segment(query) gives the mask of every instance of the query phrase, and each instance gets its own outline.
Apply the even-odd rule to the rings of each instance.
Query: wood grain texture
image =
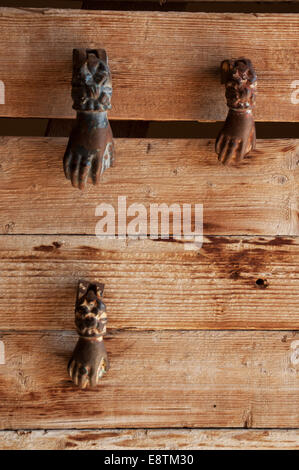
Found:
[[[0,290],[1,294],[0,311],[0,330],[41,330],[74,329],[74,310],[77,282],[80,277],[106,283],[104,299],[108,315],[108,328],[149,330],[164,329],[299,329],[298,303],[299,299],[299,238],[206,237],[202,248],[195,251],[185,251],[183,244],[174,242],[99,240],[95,237],[64,237],[2,236],[0,240]]]
[[[111,369],[97,390],[81,390],[74,388],[66,373],[66,365],[77,338],[76,334],[61,331],[53,332],[30,333],[2,332],[1,339],[5,344],[6,365],[0,366],[0,425],[2,429],[74,428],[189,427],[299,428],[298,359],[298,332],[193,332],[116,332],[107,336],[106,343],[111,363]]]
[[[143,203],[149,213],[151,203],[179,204],[190,203],[194,209],[195,204],[203,204],[205,234],[241,235],[245,234],[278,235],[299,235],[298,201],[299,167],[299,140],[258,140],[257,150],[237,168],[225,168],[218,161],[214,149],[214,140],[116,139],[116,165],[104,173],[98,187],[89,186],[88,190],[82,192],[73,188],[63,175],[62,160],[68,139],[60,138],[0,138],[1,163],[0,182],[0,231],[4,234],[95,234],[95,226],[101,217],[95,215],[96,207],[101,203],[112,204],[117,213],[118,196],[127,196],[127,207],[133,203]]]
[[[0,61],[1,65],[0,78],[6,86],[6,104],[0,107],[1,116],[18,117],[73,117],[70,90],[73,47],[104,48],[108,51],[113,79],[113,110],[109,113],[110,119],[167,120],[190,120],[207,121],[224,120],[227,113],[223,88],[220,84],[219,67],[223,59],[245,56],[252,60],[259,78],[259,94],[256,111],[256,119],[260,121],[299,121],[299,106],[291,103],[292,82],[299,79],[298,52],[299,14],[194,13],[176,12],[138,12],[0,8]]]
[[[0,450],[128,450],[137,450],[153,449],[176,450],[180,449],[189,450],[294,450],[299,449],[299,432],[295,430],[233,430],[223,429],[219,430],[183,429],[172,429],[162,430],[152,429],[124,430],[111,429],[107,430],[53,430],[31,431],[0,431]]]

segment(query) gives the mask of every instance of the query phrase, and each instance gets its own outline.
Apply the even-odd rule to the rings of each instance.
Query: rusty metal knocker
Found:
[[[111,108],[112,84],[106,51],[102,49],[95,50],[91,49],[73,49],[73,58],[72,93],[73,107],[77,112],[77,117],[70,136],[64,158],[64,170],[66,178],[71,180],[73,186],[83,190],[89,177],[93,184],[97,184],[101,174],[113,164],[114,148],[112,132],[107,116],[107,110]]]
[[[217,138],[215,147],[218,158],[223,164],[238,164],[249,152],[255,148],[256,140],[255,122],[254,121],[252,111],[255,104],[255,100],[257,81],[257,77],[250,59],[241,58],[237,60],[226,60],[221,63],[221,83],[225,84],[226,88],[226,97],[229,110],[225,123]]]
[[[80,336],[68,365],[68,371],[70,376],[75,384],[82,388],[92,387],[98,385],[99,381],[102,377],[109,369],[109,363],[107,354],[103,340],[106,330],[107,317],[106,312],[106,307],[102,300],[104,288],[104,285],[97,282],[91,282],[84,280],[80,280],[78,285],[75,312],[75,322],[77,331]]]

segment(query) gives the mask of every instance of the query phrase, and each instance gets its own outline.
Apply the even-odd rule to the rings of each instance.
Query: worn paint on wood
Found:
[[[255,65],[259,80],[259,93],[255,116],[258,121],[299,121],[299,106],[291,103],[292,83],[299,76],[298,52],[299,14],[273,14],[213,13],[103,11],[0,8],[0,58],[2,66],[1,79],[8,84],[5,104],[0,110],[2,116],[15,117],[72,117],[70,91],[72,56],[72,48],[105,48],[109,54],[114,86],[113,107],[109,119],[174,120],[212,121],[225,119],[226,109],[219,73],[220,62],[227,58],[249,57]]]
[[[94,235],[96,223],[101,219],[95,215],[96,207],[103,202],[110,204],[117,210],[118,196],[127,196],[127,206],[133,203],[143,203],[148,211],[151,203],[181,204],[203,204],[205,234],[228,234],[299,235],[299,213],[297,191],[299,180],[299,140],[260,140],[257,144],[257,150],[238,167],[224,167],[218,162],[213,140],[116,139],[116,166],[106,171],[97,187],[90,187],[83,193],[72,188],[64,178],[62,162],[67,140],[63,138],[27,138],[5,137],[0,140],[1,163],[0,182],[0,229],[2,233],[13,234],[24,233],[87,234]]]
[[[95,390],[77,390],[67,376],[66,365],[76,339],[76,334],[60,331],[54,332],[2,333],[1,338],[6,344],[6,365],[0,367],[0,427],[6,429],[67,428],[160,427],[195,427],[294,428],[299,427],[298,365],[291,363],[292,341],[298,341],[298,332],[230,332],[226,331],[186,332],[110,332],[107,336],[106,342],[112,370],[102,380],[101,386]]]
[[[233,430],[223,429],[219,430],[179,429],[155,430],[157,429],[119,430],[115,429],[97,430],[55,430],[27,431],[23,430],[17,431],[0,431],[0,449],[5,450],[114,450],[153,449],[176,450],[180,449],[189,450],[282,450],[292,450],[299,449],[299,432],[295,430]]]
[[[73,315],[77,282],[79,278],[92,279],[105,283],[105,298],[110,328],[129,329],[299,329],[298,307],[299,295],[299,238],[231,237],[206,237],[201,250],[185,252],[183,244],[175,241],[143,241],[99,240],[95,237],[13,236],[1,236],[0,241],[0,288],[1,292],[0,313],[0,329],[9,330],[73,329]]]

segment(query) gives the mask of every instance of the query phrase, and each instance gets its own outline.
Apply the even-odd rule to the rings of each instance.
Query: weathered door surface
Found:
[[[258,449],[299,447],[299,207],[299,7],[296,2],[280,11],[275,1],[252,13],[241,13],[236,1],[224,12],[211,1],[201,6],[194,1],[167,4],[136,2],[135,12],[124,3],[91,1],[81,10],[81,2],[62,2],[61,9],[53,9],[50,0],[47,8],[24,8],[21,1],[0,9],[0,340],[0,449],[152,449]],[[63,175],[62,161],[68,138],[69,120],[75,118],[70,94],[73,48],[104,48],[108,53],[113,82],[112,108],[109,114],[115,137],[115,166],[105,171],[98,186],[90,186],[83,192],[73,188]],[[257,147],[239,166],[222,166],[214,150],[216,135],[226,115],[226,104],[218,70],[222,59],[250,57],[258,74],[258,96],[254,113],[258,132]],[[105,284],[105,300],[109,321],[105,342],[112,367],[97,389],[78,390],[67,375],[67,364],[77,339],[74,324],[74,305],[78,279],[93,279]],[[116,224],[116,239],[95,236],[101,202],[111,206],[119,217],[120,198],[126,198],[126,205],[141,204],[148,215],[153,204],[203,205],[203,244],[191,249],[171,231],[165,240],[149,238],[149,229],[142,239],[119,238]]]

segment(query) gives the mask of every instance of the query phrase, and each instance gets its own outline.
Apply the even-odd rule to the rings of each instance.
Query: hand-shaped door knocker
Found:
[[[228,60],[223,61],[221,65],[221,82],[225,84],[226,88],[226,97],[229,110],[225,123],[216,141],[216,151],[218,158],[223,164],[234,163],[239,163],[249,152],[255,148],[256,138],[255,124],[253,119],[252,110],[255,104],[255,98],[257,82],[257,78],[251,62],[249,59],[242,58],[235,61]]]
[[[102,300],[104,285],[96,282],[91,283],[81,279],[78,286],[75,310],[75,323],[80,337],[68,365],[68,372],[74,383],[83,389],[92,386],[98,385],[100,379],[109,369],[109,362],[103,340],[106,330],[107,316],[105,311],[106,307]]]
[[[111,108],[112,85],[106,52],[102,49],[97,50],[73,49],[73,58],[72,95],[73,107],[77,112],[77,118],[71,133],[64,157],[64,170],[66,178],[70,179],[74,187],[84,188],[89,177],[92,181],[96,185],[101,174],[113,164],[114,148],[112,132],[107,116],[107,110]]]

